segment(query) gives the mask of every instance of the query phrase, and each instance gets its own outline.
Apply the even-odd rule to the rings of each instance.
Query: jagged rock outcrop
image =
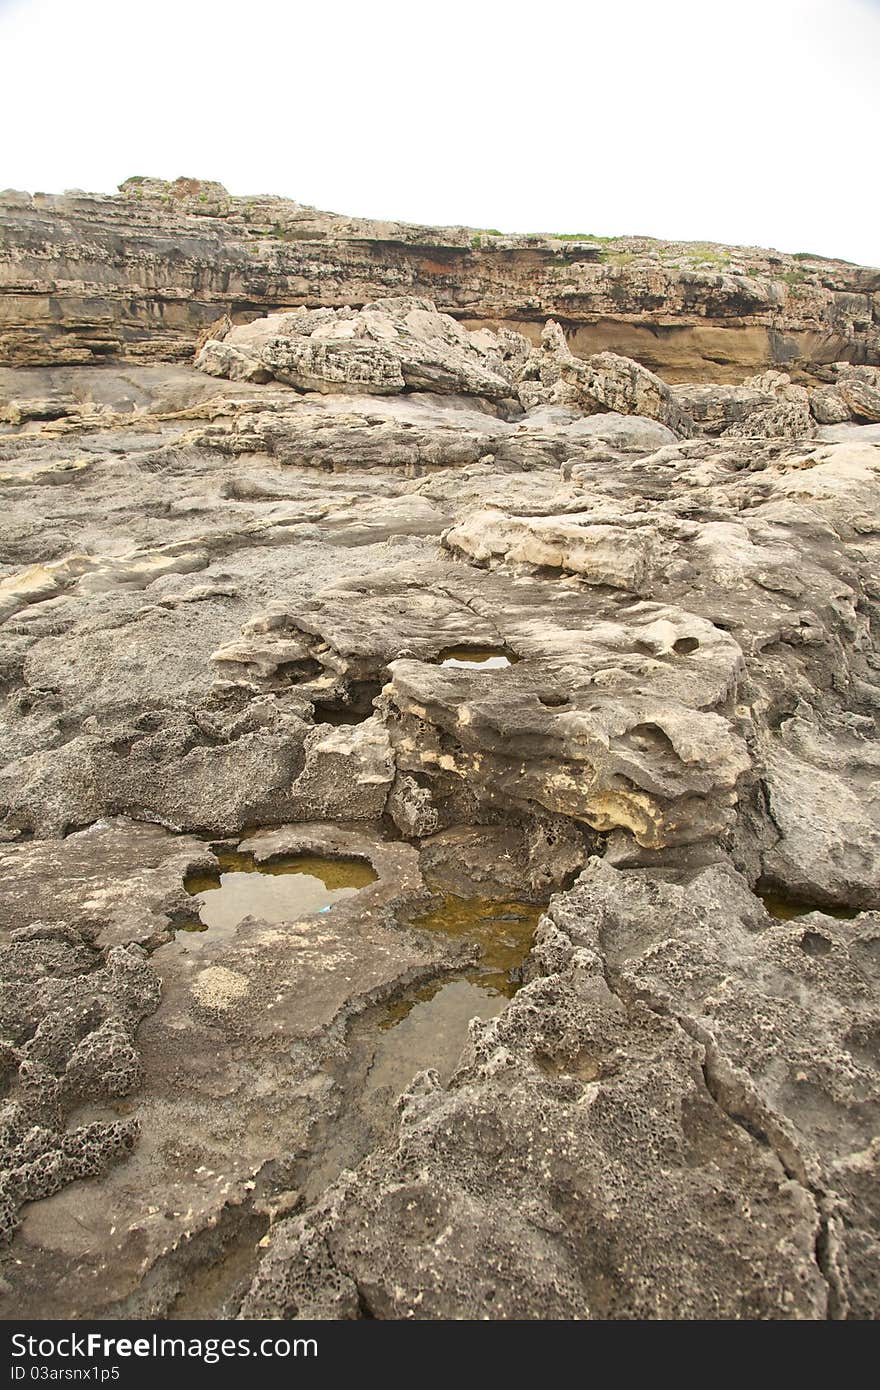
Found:
[[[600,353],[583,360],[576,358],[569,349],[560,325],[551,319],[543,330],[540,346],[523,366],[519,379],[519,398],[526,408],[550,404],[570,406],[586,414],[608,411],[657,419],[680,436],[687,436],[694,432],[693,422],[685,411],[679,407],[669,387],[657,376],[638,363],[610,352]]]
[[[514,418],[516,399],[527,413],[565,409],[577,417],[605,413],[656,420],[681,439],[701,432],[753,438],[800,438],[815,435],[817,423],[838,423],[859,415],[867,423],[880,414],[879,369],[833,364],[834,385],[809,389],[793,383],[789,374],[770,370],[737,386],[686,383],[671,387],[636,361],[606,351],[581,360],[570,351],[559,323],[547,321],[539,347],[531,351],[525,337],[508,331],[469,333],[427,300],[396,298],[377,301],[361,310],[307,310],[268,316],[236,329],[225,322],[200,346],[195,365],[210,375],[251,383],[281,382],[306,394],[392,396],[411,390],[481,398],[484,410],[497,401],[506,419]],[[271,447],[273,435],[290,456],[294,454],[289,418],[275,423],[258,416],[247,423],[258,439],[237,447]],[[10,420],[52,418],[52,401],[12,402],[6,410]],[[390,429],[382,439],[378,457],[387,459],[395,444]],[[475,445],[458,431],[458,448]],[[492,442],[491,434],[480,432],[487,451]],[[319,428],[326,418],[316,413],[313,421]]]
[[[528,586],[474,578],[462,589],[459,578],[440,567],[426,573],[407,567],[372,576],[367,595],[358,584],[338,586],[304,612],[277,612],[251,625],[254,638],[214,654],[226,672],[236,665],[246,681],[252,671],[275,676],[298,660],[305,671],[300,688],[315,698],[344,686],[386,676],[387,724],[398,771],[436,779],[434,798],[441,806],[439,823],[490,816],[499,804],[569,816],[601,831],[625,824],[644,845],[678,843],[722,833],[750,762],[740,736],[720,713],[734,695],[741,656],[735,641],[692,615],[650,604],[637,604],[595,624],[586,644],[573,607],[557,603],[540,631],[535,630],[533,611],[552,604],[552,587],[537,581]],[[514,666],[492,673],[437,665],[432,662],[447,646],[499,642],[518,658]],[[324,670],[311,680],[305,672],[309,659]],[[475,624],[470,605],[493,617]]]
[[[236,380],[267,381],[273,378],[304,391],[386,395],[409,389],[477,395],[489,399],[511,397],[516,380],[515,367],[529,356],[529,342],[517,334],[469,333],[427,300],[403,297],[385,299],[364,306],[360,311],[321,309],[274,315],[225,331],[222,340],[209,338],[198,353],[195,364],[207,373]]]
[[[444,535],[444,543],[450,550],[487,565],[502,561],[539,568],[560,569],[594,583],[639,593],[650,589],[656,560],[655,535],[650,527],[645,527],[642,535],[613,524],[596,522],[591,514],[566,513],[562,515],[532,517],[506,514],[501,508],[475,512]]]
[[[754,438],[799,438],[815,434],[815,417],[811,418],[812,393],[802,386],[793,384],[788,373],[769,371],[744,381],[740,386],[681,384],[671,387],[672,397],[694,420],[700,429],[711,436],[726,433]]]
[[[804,437],[816,432],[814,423],[830,425],[854,420],[860,423],[877,423],[880,419],[880,369],[838,362],[822,370],[821,374],[830,384],[807,388],[794,384],[788,374],[771,371],[747,380],[740,387],[689,383],[672,386],[672,396],[704,432],[714,435],[728,432],[749,437]]]
[[[507,400],[517,396],[524,407],[563,406],[585,415],[608,412],[658,420],[680,437],[695,432],[692,420],[677,404],[667,384],[634,361],[606,352],[580,361],[568,349],[560,326],[551,320],[543,332],[541,348],[533,353],[522,334],[468,333],[426,299],[382,299],[360,310],[301,310],[294,314],[272,315],[240,328],[224,328],[222,339],[208,338],[197,355],[195,365],[209,374],[240,381],[265,382],[274,378],[303,392],[393,395],[408,389]]]
[[[848,419],[861,423],[880,423],[880,369],[868,366],[854,367],[847,363],[834,363],[827,371],[833,382],[824,392],[818,389],[811,394],[811,407],[816,419],[824,423],[835,424]],[[818,397],[820,402],[818,409],[816,403]]]

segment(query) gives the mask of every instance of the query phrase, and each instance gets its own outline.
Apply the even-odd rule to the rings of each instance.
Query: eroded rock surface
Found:
[[[365,1305],[373,1317],[802,1318],[876,1315],[877,1229],[869,1195],[876,1183],[877,1066],[864,1044],[877,1031],[877,913],[844,925],[819,913],[794,923],[773,922],[730,868],[709,869],[684,883],[619,872],[594,861],[571,892],[550,904],[532,960],[533,979],[502,1017],[473,1027],[471,1045],[447,1087],[426,1072],[403,1097],[398,1142],[344,1177],[306,1214],[279,1224],[242,1309],[248,1316],[353,1317]]]
[[[265,381],[273,378],[303,391],[396,394],[405,388],[477,395],[488,399],[510,397],[516,377],[507,359],[515,365],[529,357],[529,343],[518,334],[469,333],[425,299],[399,298],[365,305],[360,311],[320,309],[270,315],[245,326],[225,329],[222,340],[211,337],[196,356],[196,365],[210,374],[237,380]]]
[[[5,1316],[870,1318],[880,1313],[876,1192],[878,1065],[880,449],[868,271],[808,268],[799,324],[758,254],[731,273],[597,260],[592,245],[369,228],[259,199],[248,213],[218,186],[142,184],[116,200],[13,200],[15,276],[29,266],[27,323],[18,279],[6,303],[8,361],[0,370],[0,979],[2,1305]],[[672,386],[618,336],[576,338],[614,281],[619,325],[652,295],[669,317],[730,311],[742,331],[813,336],[811,375],[766,352],[725,382],[693,369]],[[331,906],[201,930],[192,883],[233,852],[256,871],[292,855],[358,859],[377,876]],[[180,308],[152,338],[131,288],[133,241],[100,303],[76,319],[74,278],[87,285],[121,209],[155,234],[152,293]],[[481,945],[442,926],[451,899],[510,927],[545,909],[529,958],[506,951],[494,993],[480,985]],[[242,292],[204,268],[231,246],[278,271]],[[59,229],[99,218],[103,229],[74,268]],[[165,362],[203,330],[197,367]],[[527,254],[536,307],[521,304]],[[101,345],[133,360],[93,365]],[[286,235],[255,236],[270,212]],[[423,1007],[427,1024],[400,1070]],[[163,251],[179,239],[174,282]],[[35,261],[60,277],[41,289]]]

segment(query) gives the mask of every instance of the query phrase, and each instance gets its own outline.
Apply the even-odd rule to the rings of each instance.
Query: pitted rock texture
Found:
[[[10,499],[2,654],[6,697],[0,808],[5,836],[59,834],[109,815],[145,816],[183,830],[223,835],[275,820],[393,817],[403,834],[422,834],[515,814],[571,816],[593,831],[628,830],[646,850],[738,836],[748,807],[762,803],[741,853],[767,879],[815,901],[870,906],[876,899],[878,840],[873,729],[877,683],[871,628],[876,597],[877,442],[852,425],[846,438],[825,441],[676,439],[661,423],[611,412],[586,417],[554,404],[509,421],[458,398],[419,393],[366,405],[358,397],[301,398],[287,388],[227,386],[206,400],[203,375],[176,369],[176,411],[140,412],[112,430],[81,426],[75,437],[81,467],[67,468],[71,439],[50,421],[15,427],[1,442]],[[502,671],[448,670],[436,665],[444,648],[467,643],[509,649],[519,661]],[[836,810],[806,816],[798,808],[814,773]],[[468,462],[425,451],[437,439],[472,438]],[[323,436],[321,466],[299,457],[295,440]],[[389,429],[425,440],[418,450],[396,454]],[[277,433],[241,434],[254,418],[276,422]],[[362,436],[380,434],[358,467]],[[130,388],[110,377],[103,395]],[[280,457],[268,439],[289,440]]]
[[[16,928],[0,948],[0,1036],[3,1040],[3,1066],[6,1096],[0,1109],[0,1236],[6,1242],[15,1230],[21,1205],[56,1193],[78,1179],[99,1175],[130,1152],[139,1131],[136,1118],[67,1126],[67,1115],[79,1102],[122,1098],[138,1086],[142,1075],[134,1038],[139,1022],[159,1005],[159,985],[139,947],[112,947],[103,959],[85,934],[61,920]]]
[[[186,852],[167,830],[121,823],[76,837],[83,882],[79,895],[66,883],[66,905],[77,920],[16,929],[1,950],[4,984],[0,997],[0,1033],[11,1084],[2,1112],[2,1233],[10,1236],[18,1209],[24,1203],[2,1312],[23,1317],[164,1316],[183,1293],[200,1259],[221,1256],[231,1231],[248,1217],[263,1231],[253,1204],[270,1202],[297,1183],[316,1128],[337,1118],[345,1093],[336,1076],[349,1020],[386,997],[459,966],[468,948],[395,923],[396,912],[430,902],[414,846],[386,842],[374,831],[312,824],[284,827],[240,842],[258,863],[297,853],[360,857],[372,865],[377,881],[334,907],[333,914],[292,915],[289,922],[269,924],[249,916],[229,935],[182,930],[148,960],[139,946],[111,947],[103,964],[85,926],[96,910],[90,890],[105,847],[126,834],[135,866],[114,865],[116,897],[136,907],[141,890],[135,850],[143,835],[145,856],[161,837],[167,854],[153,885],[167,909],[181,897],[181,872],[169,862],[173,853],[204,872],[216,862],[207,845],[193,842]],[[54,842],[45,839],[7,849],[8,872],[23,857],[36,883],[40,858],[46,891],[52,885]],[[100,1113],[92,1123],[63,1124],[71,1112],[81,1120]],[[196,925],[197,902],[189,897],[189,927]],[[75,1180],[102,1174],[105,1180],[87,1186]]]

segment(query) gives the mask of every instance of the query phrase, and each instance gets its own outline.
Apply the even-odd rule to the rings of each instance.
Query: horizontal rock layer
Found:
[[[5,193],[0,200],[0,360],[23,365],[86,363],[122,356],[145,361],[187,359],[199,335],[225,313],[242,322],[279,307],[360,305],[385,295],[424,295],[471,327],[510,325],[537,339],[548,315],[563,322],[574,352],[583,357],[605,349],[633,357],[672,380],[697,378],[735,381],[771,365],[880,361],[878,314],[879,271],[805,254],[796,256],[745,248],[621,238],[495,235],[462,228],[431,228],[342,217],[278,198],[231,197],[215,184],[130,179],[116,196]]]

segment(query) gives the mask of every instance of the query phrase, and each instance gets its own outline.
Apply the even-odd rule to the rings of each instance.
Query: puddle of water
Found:
[[[487,1019],[501,1013],[509,1001],[502,995],[465,980],[456,980],[440,986],[430,997],[419,999],[408,1007],[408,1012],[390,1026],[387,1020],[376,1048],[366,1082],[365,1095],[390,1088],[396,1097],[410,1083],[417,1073],[428,1068],[436,1069],[444,1082],[450,1078],[468,1037],[468,1022],[475,1017]]]
[[[301,1181],[306,1200],[313,1201],[344,1167],[354,1167],[385,1138],[393,1133],[397,1122],[396,1100],[421,1070],[435,1069],[444,1083],[449,1080],[469,1039],[468,1023],[476,1017],[487,1020],[502,1013],[518,985],[516,975],[529,950],[542,907],[518,901],[444,895],[432,911],[414,920],[410,925],[478,944],[482,958],[458,977],[437,979],[367,1013],[355,1023],[347,1041],[359,1076],[355,1097],[329,1129],[318,1158]]]
[[[445,1082],[451,1074],[468,1039],[468,1022],[475,1017],[487,1019],[502,1013],[518,986],[518,972],[532,944],[537,923],[543,908],[532,903],[445,895],[439,907],[413,920],[412,927],[441,932],[448,936],[477,944],[481,952],[480,961],[461,978],[433,983],[386,1008],[378,1027],[379,1038],[367,1078],[365,1094],[388,1089],[397,1096],[422,1069],[435,1068]]]
[[[480,949],[482,957],[470,976],[480,986],[510,998],[519,984],[515,973],[522,964],[531,946],[539,919],[544,909],[540,906],[520,901],[465,897],[446,894],[438,908],[413,920],[412,927],[441,932],[454,938],[474,942]]]
[[[808,903],[773,892],[759,892],[758,894],[769,914],[780,920],[793,920],[816,911],[842,920],[850,920],[858,916],[858,909],[831,907]]]
[[[217,854],[220,870],[212,874],[191,874],[184,879],[185,890],[200,899],[199,918],[203,928],[231,931],[247,915],[270,923],[295,921],[305,915],[327,911],[336,902],[351,896],[378,878],[371,866],[363,860],[302,855],[280,857],[258,865],[250,855],[221,850]]]
[[[447,648],[441,651],[437,659],[441,667],[454,668],[501,669],[510,666],[516,658],[502,648],[461,645]]]

